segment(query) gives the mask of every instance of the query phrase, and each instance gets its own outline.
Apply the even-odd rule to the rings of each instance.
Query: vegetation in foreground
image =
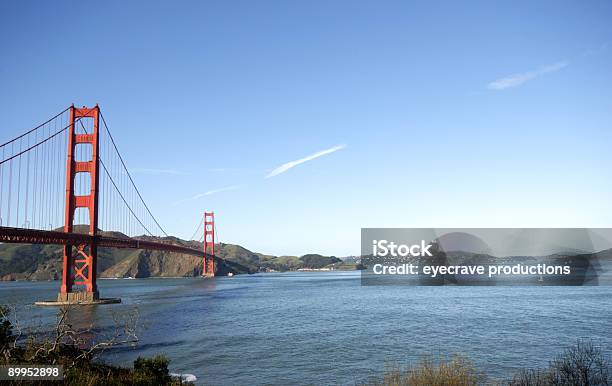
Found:
[[[435,361],[430,357],[425,358],[417,366],[410,366],[404,369],[397,366],[392,366],[386,369],[380,379],[372,379],[363,385],[374,386],[417,386],[426,385],[439,386],[446,385],[450,386],[477,385],[483,384],[486,378],[483,374],[479,373],[471,362],[467,359],[459,356],[456,356],[449,360],[443,360]]]
[[[455,356],[449,360],[443,359],[435,361],[429,357],[424,359],[415,366],[409,366],[403,369],[398,366],[393,366],[386,369],[381,377],[371,379],[363,386],[467,386],[490,385],[517,386],[605,386],[612,385],[612,363],[592,341],[586,340],[578,340],[576,344],[557,356],[546,369],[527,369],[519,371],[512,379],[503,381],[489,379],[484,372],[480,372],[469,359],[459,356]]]
[[[96,357],[106,349],[114,346],[137,343],[135,325],[136,319],[132,317],[125,321],[117,322],[117,327],[111,336],[99,337],[91,329],[75,330],[67,320],[68,309],[61,309],[53,332],[43,337],[38,333],[23,334],[17,322],[11,320],[9,307],[0,306],[0,365],[63,365],[64,375],[63,384],[68,385],[179,385],[184,384],[180,379],[170,376],[168,368],[169,360],[161,355],[150,358],[139,358],[134,361],[133,368],[124,368],[95,361]],[[12,381],[3,381],[7,384],[48,384],[50,381]]]

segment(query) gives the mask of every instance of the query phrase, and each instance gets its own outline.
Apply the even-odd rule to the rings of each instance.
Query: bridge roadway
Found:
[[[99,247],[122,248],[141,249],[173,252],[187,254],[200,257],[204,257],[203,250],[168,243],[130,238],[121,238],[98,235],[94,235],[75,233],[68,233],[57,231],[39,230],[8,227],[0,227],[0,242],[6,243],[37,244],[76,245],[95,242]],[[215,258],[211,254],[206,254],[207,258]]]

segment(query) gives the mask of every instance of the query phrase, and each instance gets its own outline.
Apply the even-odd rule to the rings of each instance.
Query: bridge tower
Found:
[[[204,211],[204,228],[203,247],[204,251],[203,266],[203,276],[209,277],[213,277],[215,274],[215,263],[214,259],[215,251],[215,227],[214,212],[208,212]]]
[[[98,226],[99,164],[98,150],[99,146],[99,130],[100,110],[97,104],[94,108],[75,108],[73,104],[70,109],[70,123],[68,137],[68,146],[66,172],[65,219],[64,232],[72,234],[73,230],[75,212],[77,208],[87,208],[89,216],[89,235],[94,236],[88,244],[64,245],[62,282],[57,302],[83,303],[99,301],[99,295],[96,280],[97,258],[97,243],[95,238]],[[90,190],[88,195],[75,195],[76,176],[81,173],[88,174],[90,178]],[[76,145],[92,146],[86,154],[91,154],[91,159],[85,161],[76,159]],[[88,133],[84,129],[83,121],[93,120],[92,132]],[[74,285],[84,286],[84,291],[74,291]],[[81,125],[82,131],[78,129],[77,125]]]

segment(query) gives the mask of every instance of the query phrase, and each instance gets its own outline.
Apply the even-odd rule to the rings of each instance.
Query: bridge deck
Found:
[[[10,243],[35,244],[77,245],[84,243],[90,243],[94,241],[101,247],[138,249],[155,250],[182,253],[200,257],[204,257],[203,250],[162,242],[135,239],[131,238],[120,238],[97,235],[93,236],[88,234],[68,233],[56,231],[38,230],[20,228],[4,227],[0,227],[0,242]],[[212,256],[207,254],[207,258]]]

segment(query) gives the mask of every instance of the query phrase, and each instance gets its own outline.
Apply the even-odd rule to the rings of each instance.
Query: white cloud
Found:
[[[209,190],[203,193],[196,194],[196,195],[192,197],[192,199],[196,199],[222,192],[234,190],[238,189],[242,186],[238,185],[231,185],[233,186],[229,186],[216,189]]]
[[[297,160],[291,161],[281,165],[270,172],[265,178],[270,178],[278,175],[283,173],[296,166],[301,164],[315,159],[325,155],[333,153],[346,147],[347,146],[342,144],[331,148],[320,151],[303,158]]]
[[[199,193],[195,195],[190,198],[185,199],[174,202],[173,205],[177,205],[184,202],[188,201],[195,200],[218,193],[234,190],[238,189],[242,187],[242,185],[231,185],[233,186],[229,186],[215,189],[209,190],[203,193]]]
[[[539,69],[522,73],[515,74],[492,81],[487,86],[488,89],[493,90],[503,90],[505,89],[519,86],[526,82],[536,78],[541,75],[553,72],[558,71],[569,65],[569,61],[565,60],[553,64],[541,66]]]

